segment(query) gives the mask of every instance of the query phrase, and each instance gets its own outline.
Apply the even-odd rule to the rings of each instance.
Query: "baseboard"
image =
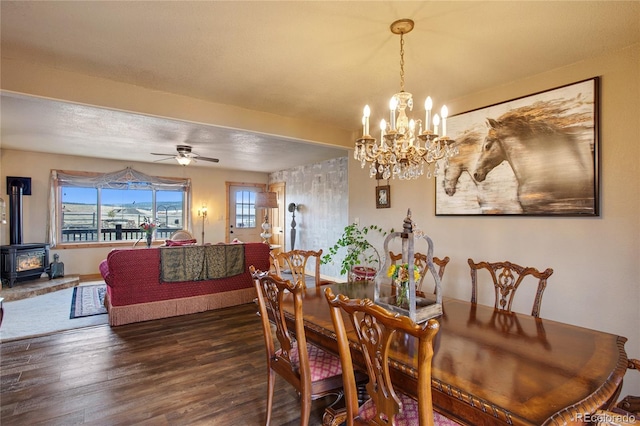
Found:
[[[100,273],[95,274],[79,275],[79,280],[81,283],[85,282],[94,281],[98,281],[103,280],[103,278]]]

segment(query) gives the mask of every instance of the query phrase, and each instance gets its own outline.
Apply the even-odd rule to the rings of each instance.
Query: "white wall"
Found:
[[[470,299],[470,279],[467,259],[494,261],[507,260],[543,269],[551,266],[554,270],[544,294],[541,317],[599,330],[627,337],[626,350],[629,357],[640,358],[640,123],[640,44],[630,48],[473,95],[447,103],[452,115],[601,75],[600,130],[600,216],[585,218],[559,217],[539,217],[435,216],[435,181],[423,177],[414,181],[391,180],[391,209],[376,209],[374,201],[375,182],[354,160],[350,160],[349,175],[350,192],[349,220],[359,216],[361,223],[400,228],[408,208],[412,209],[414,221],[433,238],[436,255],[452,257],[443,281],[444,295]],[[622,394],[640,395],[640,375],[629,372]],[[529,313],[532,307],[528,301],[514,306],[517,311]]]
[[[290,236],[292,215],[286,209],[289,203],[293,202],[299,205],[300,210],[296,214],[296,241],[295,248],[305,250],[316,250],[323,249],[323,255],[328,253],[327,248],[339,238],[348,219],[348,160],[345,156],[316,164],[301,166],[271,174],[269,178],[270,182],[285,182],[286,198],[284,205],[285,213],[285,249],[290,250]],[[329,279],[340,276],[340,261],[334,263],[321,266],[321,273]]]
[[[91,158],[35,153],[10,150],[2,150],[0,192],[6,194],[6,176],[23,176],[32,178],[32,196],[23,196],[23,243],[46,242],[47,205],[48,201],[50,171],[54,169],[105,172],[121,170],[129,166],[146,174],[169,177],[187,177],[192,179],[192,209],[191,213],[192,233],[200,242],[202,230],[202,219],[198,218],[197,212],[203,203],[207,205],[208,215],[205,224],[205,241],[213,243],[225,241],[226,225],[226,190],[225,181],[267,184],[268,175],[264,173],[242,172],[193,166],[185,167],[180,166],[105,160]],[[59,253],[60,261],[65,264],[65,274],[93,275],[99,273],[98,265],[113,247],[52,249],[50,255],[53,260],[53,253]],[[9,224],[0,226],[0,243],[9,244]]]

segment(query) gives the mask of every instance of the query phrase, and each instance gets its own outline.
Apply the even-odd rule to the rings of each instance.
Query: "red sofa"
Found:
[[[269,253],[269,245],[261,243],[244,243],[244,273],[224,278],[196,281],[170,282],[161,282],[161,250],[177,250],[174,248],[116,249],[109,253],[108,257],[100,263],[99,269],[107,285],[105,301],[109,316],[109,325],[114,326],[137,322],[200,312],[252,302],[256,296],[249,269],[250,264],[259,270],[268,270],[270,266]]]

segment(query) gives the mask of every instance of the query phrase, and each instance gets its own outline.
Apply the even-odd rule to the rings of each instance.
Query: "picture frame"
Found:
[[[391,205],[390,200],[390,188],[389,184],[384,186],[376,186],[375,198],[376,202],[376,208],[390,208]]]
[[[452,116],[447,121],[448,134],[459,152],[444,164],[443,171],[436,175],[435,215],[514,215],[537,216],[599,216],[599,76]]]

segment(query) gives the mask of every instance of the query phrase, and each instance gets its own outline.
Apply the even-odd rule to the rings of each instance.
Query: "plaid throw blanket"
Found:
[[[245,269],[244,259],[245,261],[244,245],[240,244],[221,245],[164,247],[160,248],[160,282],[198,281],[223,278],[241,274]]]

